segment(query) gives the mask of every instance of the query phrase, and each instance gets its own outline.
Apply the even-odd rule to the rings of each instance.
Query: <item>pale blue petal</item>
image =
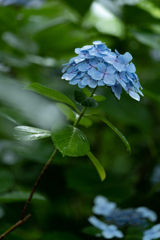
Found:
[[[65,73],[62,77],[62,79],[69,80],[69,81],[74,78],[77,74],[77,71],[76,73],[75,72],[71,73],[67,74],[69,73]]]
[[[116,76],[112,74],[106,74],[103,79],[104,82],[107,86],[111,86],[115,85],[116,81]]]
[[[113,64],[114,62],[114,58],[113,58],[109,56],[105,56],[104,58],[103,56],[104,61],[108,63]]]
[[[103,77],[103,73],[99,72],[97,69],[93,68],[89,70],[88,73],[94,80],[101,80]]]
[[[77,71],[77,66],[73,67],[70,67],[67,71],[68,74],[72,73]]]
[[[88,85],[89,87],[93,88],[97,87],[97,81],[92,79],[90,79]],[[99,81],[98,80],[98,82],[99,82]]]
[[[155,232],[160,231],[160,224],[157,224],[155,225],[150,229]]]
[[[157,214],[153,211],[145,207],[138,207],[139,208],[135,209],[137,213],[138,212],[141,213],[144,218],[148,218],[149,220],[153,222],[157,220]]]
[[[76,54],[80,54],[81,50],[81,48],[76,48],[75,51]]]
[[[83,55],[77,55],[79,56],[75,57],[75,63],[77,63],[77,64],[85,60],[87,58]]]
[[[101,41],[94,41],[93,44],[96,45],[103,44]]]
[[[83,88],[87,85],[83,85],[80,80],[78,83],[78,87],[81,88]]]
[[[83,62],[78,68],[79,71],[88,71],[91,67],[87,62]]]
[[[105,86],[105,84],[103,80],[99,80],[98,82],[98,86]]]
[[[107,73],[112,74],[113,74],[117,71],[116,70],[113,66],[109,66],[108,68],[107,66]]]
[[[85,49],[85,51],[90,49],[94,46],[92,45],[87,45],[83,47],[82,46],[81,51],[84,51]]]
[[[122,56],[124,57],[124,61],[125,63],[129,63],[133,58],[131,54],[128,52],[127,52]]]
[[[113,92],[116,97],[116,98],[120,99],[122,91],[122,89],[120,85],[121,84],[115,84],[115,85],[111,87]]]
[[[89,81],[90,81],[89,78],[85,77],[84,77],[81,82],[83,86],[84,84],[85,86],[88,85]]]
[[[135,92],[131,90],[129,90],[129,95],[134,99],[138,101],[140,101],[140,96]]]
[[[102,51],[107,50],[107,49],[106,45],[102,44],[98,45],[97,44],[97,49],[98,51]]]
[[[135,73],[136,69],[134,64],[132,63],[130,63],[130,64],[126,66],[128,72],[133,73]]]
[[[115,49],[116,54],[119,55],[121,54]]]
[[[123,78],[122,80],[119,74],[116,74],[116,78],[117,80],[124,89],[126,88],[126,84],[123,80]]]
[[[81,80],[79,79],[72,79],[69,83],[69,84],[74,85],[75,85]]]
[[[101,205],[103,205],[109,202],[107,198],[103,196],[99,195],[95,197],[94,200],[94,204]]]
[[[100,72],[104,73],[107,69],[106,65],[104,63],[101,63],[97,64],[97,67]]]
[[[80,78],[84,77],[85,73],[86,72],[78,72],[75,78],[77,79],[81,79]]]
[[[105,230],[108,226],[107,224],[101,221],[97,218],[94,216],[92,216],[88,218],[88,221],[95,227],[101,230]]]
[[[117,61],[116,60],[113,64],[113,65],[119,72],[123,71],[123,65]]]

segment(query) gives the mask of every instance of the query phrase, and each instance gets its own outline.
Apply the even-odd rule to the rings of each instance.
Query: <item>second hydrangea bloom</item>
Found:
[[[73,58],[72,58],[62,71],[64,73],[62,79],[68,80],[70,84],[74,85],[78,84],[79,88],[83,88],[87,86],[94,88],[98,86],[105,86],[110,87],[116,98],[120,99],[122,91],[122,87],[130,96],[138,101],[140,100],[139,94],[143,96],[143,94],[140,89],[142,89],[141,84],[140,86],[139,80],[135,72],[136,70],[134,64],[130,62],[132,59],[131,53],[127,52],[123,55],[119,54],[118,51],[112,52],[108,49],[106,45],[100,41],[94,41],[92,45],[88,45],[81,48],[76,48],[75,53],[79,55]]]

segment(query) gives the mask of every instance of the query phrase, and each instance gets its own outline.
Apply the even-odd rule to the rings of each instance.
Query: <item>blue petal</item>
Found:
[[[97,64],[97,67],[100,72],[104,73],[107,69],[106,65],[104,63],[101,63]]]
[[[88,77],[84,77],[81,82],[83,86],[84,84],[85,86],[88,85],[88,84],[90,80],[90,78]]]
[[[103,82],[104,80],[104,82],[107,86],[111,86],[115,85],[116,81],[116,76],[112,74],[106,74],[104,77]]]
[[[69,81],[74,78],[77,74],[78,73],[74,72],[72,73],[67,74],[69,73],[67,73],[63,74],[62,79],[69,80]]]
[[[140,97],[136,92],[129,90],[129,95],[134,99],[138,101],[140,101]]]
[[[78,83],[78,87],[81,88],[83,88],[87,85],[83,85],[80,80]]]
[[[99,80],[98,82],[98,86],[105,86],[105,84],[103,80]]]
[[[126,85],[126,84],[121,78],[119,74],[116,74],[116,78],[117,80],[124,89],[125,89]]]
[[[87,62],[83,62],[78,68],[79,71],[88,71],[91,67]]]
[[[99,72],[97,69],[93,68],[89,70],[88,73],[94,80],[101,80],[103,77],[103,73]]]
[[[80,56],[75,57],[75,63],[77,63],[77,64],[85,60],[87,58],[83,55],[78,55]]]
[[[127,65],[127,71],[131,73],[135,73],[136,69],[134,64],[133,63],[129,63],[131,64]]]
[[[89,87],[93,88],[97,87],[97,85],[99,81],[97,82],[96,80],[90,79],[88,85]]]
[[[94,46],[92,45],[87,45],[81,48],[81,51],[85,50],[88,50],[92,48]]]
[[[96,45],[103,44],[101,41],[94,41],[93,44]]]
[[[79,79],[72,79],[69,83],[69,84],[74,85],[75,85],[81,80]]]
[[[99,228],[101,230],[106,230],[108,226],[107,224],[101,221],[97,218],[94,216],[90,216],[88,219],[88,220],[91,224],[97,228]]]
[[[115,85],[111,87],[113,92],[115,93],[113,94],[117,97],[116,98],[120,99],[122,91],[122,89],[120,85],[121,84],[115,84]]]
[[[107,66],[107,73],[112,74],[113,74],[117,71],[116,70],[113,66],[109,66],[108,68]]]
[[[115,58],[111,56],[107,56],[103,57],[104,61],[108,63],[113,64],[116,58]]]
[[[125,63],[129,63],[133,58],[132,55],[128,52],[127,52],[123,55]]]
[[[85,73],[86,72],[78,72],[75,78],[77,79],[81,79],[80,78],[84,77]]]
[[[80,54],[81,50],[81,48],[76,48],[75,51],[76,54]]]
[[[113,63],[113,65],[119,72],[123,71],[123,65],[120,63],[116,61]]]

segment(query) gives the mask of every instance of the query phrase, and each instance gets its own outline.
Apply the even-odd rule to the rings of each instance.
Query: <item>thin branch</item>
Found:
[[[21,225],[25,222],[27,221],[25,220],[29,220],[27,219],[31,217],[31,214],[28,214],[25,218],[19,221],[15,224],[13,226],[0,236],[0,240],[5,238],[8,234]]]
[[[45,165],[42,171],[34,185],[28,199],[27,200],[23,209],[21,216],[21,220],[23,220],[25,216],[26,210],[32,198],[35,191],[36,191],[37,187],[45,172],[51,163],[51,162],[56,154],[58,150],[56,148],[55,150],[48,161]]]

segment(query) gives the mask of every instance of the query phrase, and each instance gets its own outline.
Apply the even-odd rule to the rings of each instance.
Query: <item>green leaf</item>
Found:
[[[91,226],[85,228],[81,231],[86,234],[95,236],[97,233],[101,233],[101,229],[100,231],[98,228]]]
[[[79,123],[81,125],[87,128],[91,126],[92,125],[92,121],[89,119],[85,117],[82,117]]]
[[[87,154],[90,150],[89,142],[88,141],[86,137],[79,129],[72,126],[68,124],[62,123],[56,123],[52,128],[51,132],[51,136],[53,143],[54,143],[56,148],[61,152],[63,156],[70,156],[74,157],[83,156]]]
[[[108,125],[121,139],[127,147],[130,153],[131,153],[131,148],[129,143],[123,134],[115,127],[102,115],[98,114],[92,114],[91,116],[97,117],[98,118]]]
[[[97,107],[98,105],[98,103],[93,98],[89,97],[82,92],[76,91],[74,93],[75,100],[83,106],[86,107]]]
[[[55,101],[62,102],[66,104],[67,104],[72,107],[79,113],[79,112],[74,103],[66,96],[60,92],[56,90],[49,88],[46,87],[41,85],[38,83],[34,83],[32,84],[31,84],[27,87],[23,88],[26,90],[29,90],[40,94],[46,97]]]
[[[106,100],[106,97],[105,97],[101,95],[95,95],[97,94],[93,95],[93,97],[92,98],[98,102],[101,102]]]
[[[82,90],[84,94],[88,96],[89,98],[91,95],[91,93],[85,86]]]
[[[102,182],[106,177],[106,174],[104,168],[103,167],[95,156],[94,156],[90,151],[87,155],[93,163],[96,168],[101,179]]]
[[[18,126],[14,128],[14,136],[17,140],[24,141],[29,141],[41,139],[43,138],[50,137],[51,135],[50,131],[45,130],[37,128],[30,127],[26,126]]]
[[[74,122],[75,121],[75,117],[74,113],[70,107],[62,103],[58,103],[56,104],[59,110],[66,116],[67,120],[70,120]]]
[[[1,169],[0,172],[0,193],[7,191],[8,191],[13,187],[14,183],[14,178],[12,174],[12,173],[6,170]]]
[[[26,201],[28,198],[30,194],[30,192],[17,191],[6,193],[2,195],[0,195],[0,203],[6,203],[15,202],[19,202]],[[42,201],[46,200],[45,197],[40,194],[36,193],[34,193],[33,198],[33,200],[44,200]]]
[[[151,91],[144,89],[143,92],[145,96],[153,100],[158,102],[159,104],[160,102],[160,95]]]
[[[58,103],[56,104],[59,110],[66,116],[67,120],[73,121],[74,122],[76,117],[79,117],[79,114],[78,114],[73,111],[72,110],[70,107],[65,105],[66,104],[60,103]],[[92,121],[89,119],[85,117],[82,117],[79,123],[81,125],[85,127],[88,127],[92,125]]]

